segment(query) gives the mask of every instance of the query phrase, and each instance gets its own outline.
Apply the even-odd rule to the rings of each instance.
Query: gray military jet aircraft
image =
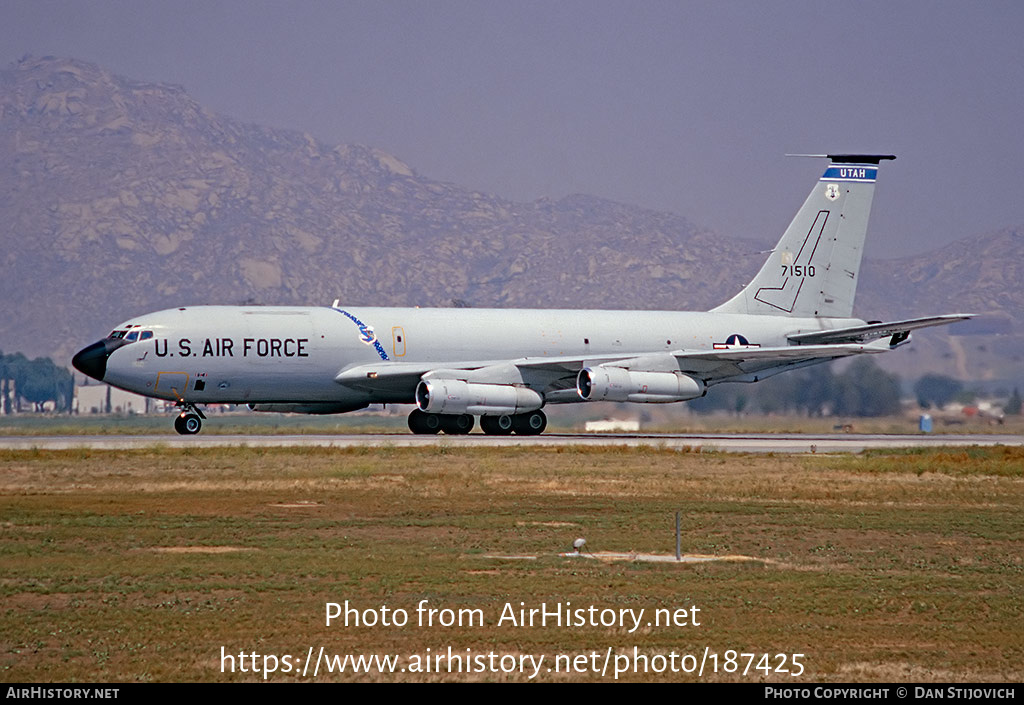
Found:
[[[198,306],[166,310],[135,317],[117,326],[110,335],[78,352],[71,362],[83,373],[123,389],[174,402],[182,409],[174,424],[180,434],[195,434],[201,429],[201,404],[242,402],[257,411],[330,414],[361,409],[372,403],[416,403],[407,421],[413,433],[469,433],[476,415],[485,434],[540,434],[546,427],[545,405],[591,401],[680,402],[703,396],[711,386],[725,382],[756,382],[779,373],[853,355],[885,352],[908,342],[912,330],[967,319],[964,313],[881,323],[851,318],[878,166],[893,155],[832,154],[828,166],[754,280],[730,300],[707,312],[572,310],[377,308],[334,305],[314,307]]]

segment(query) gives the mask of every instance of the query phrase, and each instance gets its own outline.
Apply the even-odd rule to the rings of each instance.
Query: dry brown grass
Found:
[[[1024,675],[1024,568],[1021,557],[1024,458],[1019,450],[995,448],[838,456],[744,456],[616,448],[438,449],[249,449],[15,452],[0,453],[0,597],[0,672],[7,681],[249,680],[252,674],[221,674],[219,651],[304,656],[310,646],[334,653],[423,654],[427,648],[544,655],[639,648],[649,654],[723,652],[804,653],[807,673],[798,679],[771,673],[769,681],[1019,681]],[[699,605],[705,623],[690,628],[516,628],[494,625],[504,604],[567,602],[579,606],[667,608]],[[487,627],[325,627],[325,603],[350,601],[362,608],[388,606],[412,611],[423,598],[436,608],[483,610]],[[557,558],[580,535],[596,551],[672,553],[674,511],[682,511],[685,552],[752,557],[760,560],[692,565],[610,562]],[[406,674],[319,677],[336,680],[525,680],[525,676]],[[685,674],[632,674],[630,680],[694,680]],[[543,680],[600,680],[600,675],[544,673]],[[531,561],[486,558],[490,555],[538,555]],[[720,673],[704,680],[745,680],[742,676]]]

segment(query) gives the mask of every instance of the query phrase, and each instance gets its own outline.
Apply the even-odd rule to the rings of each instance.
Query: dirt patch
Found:
[[[146,549],[152,552],[163,553],[193,553],[222,554],[226,553],[255,551],[259,549],[245,547],[231,546],[176,546],[172,547],[157,547]]]

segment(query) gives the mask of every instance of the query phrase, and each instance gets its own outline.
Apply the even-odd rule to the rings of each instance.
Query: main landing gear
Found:
[[[546,416],[542,411],[537,410],[517,415],[481,416],[480,426],[484,433],[490,435],[508,435],[514,432],[520,435],[538,435],[544,431],[547,423]],[[469,414],[454,415],[429,413],[416,409],[409,414],[408,423],[410,430],[415,434],[436,434],[442,431],[450,435],[459,435],[468,434],[474,427],[474,417]]]
[[[179,402],[177,406],[181,408],[181,413],[175,418],[174,427],[177,433],[184,435],[193,435],[200,432],[202,425],[202,419],[206,418],[204,414],[193,404],[189,403]]]

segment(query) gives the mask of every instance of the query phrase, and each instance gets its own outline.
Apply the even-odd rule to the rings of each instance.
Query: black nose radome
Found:
[[[72,364],[79,371],[102,382],[106,372],[107,360],[111,351],[107,347],[107,341],[99,341],[84,348],[73,357]]]

